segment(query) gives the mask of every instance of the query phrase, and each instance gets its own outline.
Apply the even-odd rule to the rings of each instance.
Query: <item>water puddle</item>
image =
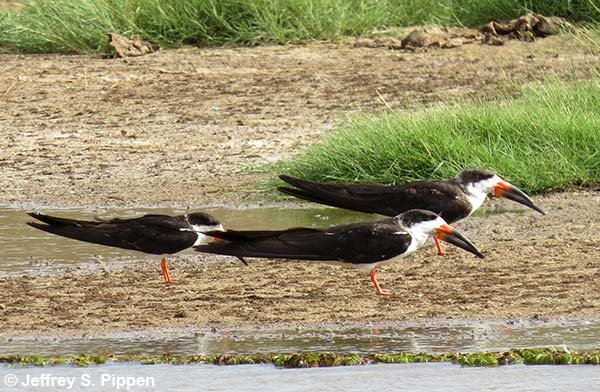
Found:
[[[22,209],[7,205],[0,205],[0,277],[12,275],[52,273],[63,268],[94,269],[109,259],[111,266],[125,265],[132,260],[138,260],[148,258],[144,254],[120,249],[86,243],[48,234],[27,226],[26,222],[32,219],[25,213],[29,211],[39,211],[44,213],[78,219],[102,219],[135,217],[150,213],[171,215],[187,213],[186,209],[162,208],[92,209],[80,208],[63,209],[51,208],[36,208]],[[246,208],[214,207],[193,210],[207,212],[223,223],[226,228],[242,230],[281,229],[292,227],[327,227],[342,224],[381,219],[378,215],[366,214],[328,207],[310,208],[283,208],[275,206]],[[484,208],[475,215],[485,216],[509,212],[514,213],[521,210],[489,209]]]
[[[142,337],[127,334],[108,338],[88,338],[72,339],[50,338],[0,338],[0,354],[5,355],[29,355],[62,356],[82,354],[95,355],[108,354],[121,355],[157,356],[166,354],[184,356],[188,355],[286,353],[304,352],[317,353],[327,352],[363,354],[376,353],[425,352],[430,353],[496,351],[505,351],[515,348],[555,347],[581,351],[597,349],[600,345],[600,321],[584,323],[552,323],[532,324],[523,322],[514,324],[483,322],[457,324],[407,325],[390,325],[355,327],[342,327],[338,326],[295,329],[275,328],[225,329],[217,331],[203,330],[178,335],[172,332],[164,332]]]
[[[101,262],[109,260],[112,266],[124,265],[134,259],[144,259],[148,257],[140,253],[73,240],[45,233],[27,226],[26,222],[32,220],[25,212],[37,209],[19,210],[6,206],[0,206],[0,277],[26,273],[44,274],[65,267],[75,267],[81,269],[96,268]],[[327,227],[340,224],[379,219],[376,215],[362,214],[331,208],[303,208],[285,209],[274,207],[249,208],[243,209],[220,207],[201,209],[214,216],[223,223],[225,227],[233,229],[283,229],[296,226],[315,227]],[[101,210],[40,208],[39,212],[78,219],[102,219],[135,217],[150,213],[172,215],[186,213],[187,210],[159,208],[105,209]]]

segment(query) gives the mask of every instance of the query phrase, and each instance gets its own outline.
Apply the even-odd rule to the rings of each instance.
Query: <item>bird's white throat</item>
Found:
[[[436,229],[442,225],[447,223],[440,217],[438,218],[413,224],[409,227],[404,227],[405,230],[410,234],[411,238],[411,242],[405,253],[402,256],[404,257],[414,252],[422,246],[430,237],[436,233]]]
[[[465,185],[464,190],[467,197],[472,206],[470,213],[471,214],[478,209],[482,205],[486,198],[489,193],[491,193],[494,187],[502,179],[496,175],[485,180],[473,183],[469,183]]]
[[[193,231],[199,236],[193,245],[193,246],[204,245],[209,243],[213,241],[213,237],[208,236],[204,234],[204,232],[215,231],[224,231],[224,227],[221,224],[217,225],[192,225]]]

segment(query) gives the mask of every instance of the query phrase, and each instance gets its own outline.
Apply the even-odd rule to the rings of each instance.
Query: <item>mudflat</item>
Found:
[[[0,55],[0,188],[0,204],[43,206],[161,206],[254,205],[274,196],[271,192],[253,192],[256,182],[273,177],[278,173],[254,173],[251,168],[290,157],[350,115],[384,109],[404,110],[424,103],[434,105],[458,98],[489,97],[508,87],[552,75],[564,78],[587,76],[598,57],[571,37],[553,36],[533,43],[512,41],[500,46],[470,44],[454,48],[413,51],[391,50],[379,39],[376,45],[364,45],[364,40],[294,46],[270,46],[251,48],[185,48],[162,51],[138,58],[114,59],[57,55]],[[377,297],[368,278],[353,269],[303,262],[252,260],[247,268],[234,259],[207,255],[179,255],[169,258],[175,285],[163,285],[155,259],[128,266],[47,276],[4,277],[0,279],[0,332],[4,336],[51,334],[108,334],[120,331],[216,326],[288,325],[463,319],[591,319],[600,315],[600,260],[596,254],[600,193],[592,190],[552,193],[535,197],[535,202],[548,212],[546,216],[521,209],[507,201],[489,200],[485,208],[489,216],[472,217],[456,224],[487,257],[481,260],[448,245],[449,256],[437,256],[433,244],[401,262],[383,268],[379,274],[381,285],[395,294],[389,298]],[[509,208],[509,213],[493,214],[496,210]],[[502,173],[510,182],[512,173]]]

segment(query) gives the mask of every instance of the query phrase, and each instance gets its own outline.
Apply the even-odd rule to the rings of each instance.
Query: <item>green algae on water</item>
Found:
[[[550,347],[531,349],[514,349],[503,352],[451,353],[436,354],[428,353],[395,353],[391,354],[381,353],[364,355],[341,353],[287,353],[238,355],[240,354],[177,356],[166,355],[158,356],[142,356],[84,355],[65,357],[46,357],[37,355],[0,357],[0,364],[7,366],[49,366],[66,365],[82,367],[100,365],[109,362],[133,362],[147,365],[160,364],[185,365],[200,364],[211,364],[225,366],[247,364],[271,364],[277,367],[286,368],[303,368],[366,365],[377,364],[394,364],[444,362],[449,362],[468,367],[475,367],[482,366],[487,367],[502,366],[520,363],[528,365],[600,365],[600,349],[584,352],[579,352]]]

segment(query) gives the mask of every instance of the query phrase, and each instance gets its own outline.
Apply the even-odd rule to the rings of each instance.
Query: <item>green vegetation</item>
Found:
[[[522,363],[530,365],[567,364],[600,364],[600,349],[582,353],[559,350],[551,347],[542,349],[514,349],[506,352],[460,353],[430,354],[425,353],[373,354],[364,355],[352,354],[318,353],[270,354],[193,356],[167,356],[151,357],[129,356],[89,356],[81,355],[76,357],[58,358],[46,358],[39,356],[18,356],[0,357],[0,363],[12,366],[48,366],[63,365],[86,366],[102,364],[108,361],[119,362],[136,362],[144,364],[172,364],[176,365],[191,364],[237,365],[242,364],[272,364],[277,367],[294,368],[345,366],[385,363],[396,363],[452,362],[464,366],[495,366]]]
[[[311,146],[290,161],[269,169],[306,179],[329,182],[402,183],[428,178],[452,178],[463,169],[480,167],[495,171],[527,192],[534,193],[550,190],[592,186],[600,183],[600,76],[590,80],[570,83],[556,80],[529,84],[522,89],[522,95],[515,99],[448,105],[409,112],[387,112],[376,115],[362,115],[333,132],[322,141]]]
[[[492,0],[439,1],[425,0],[352,0],[131,0],[31,0],[18,13],[10,14],[0,11],[0,48],[25,52],[110,53],[106,37],[107,33],[114,32],[127,36],[138,35],[151,42],[165,47],[183,44],[218,45],[229,43],[248,45],[263,43],[286,43],[313,40],[330,40],[349,35],[359,35],[379,28],[407,26],[431,23],[450,25],[476,26],[494,19],[500,20],[517,17],[530,10],[546,15],[562,16],[572,21],[591,22],[600,21],[600,5],[597,0],[564,1]]]

